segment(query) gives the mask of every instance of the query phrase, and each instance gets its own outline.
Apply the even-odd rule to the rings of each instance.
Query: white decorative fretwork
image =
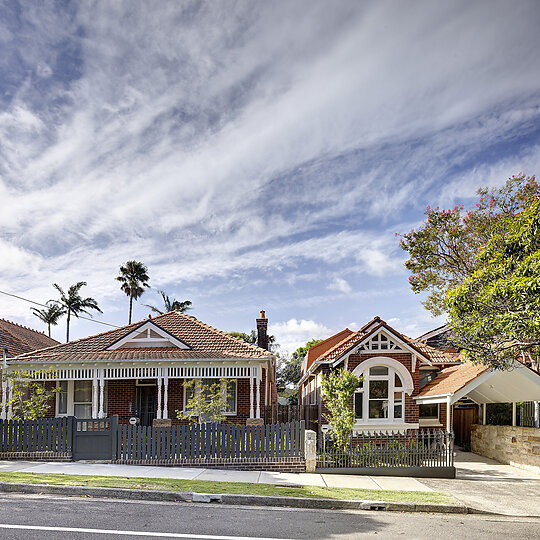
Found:
[[[380,332],[365,343],[360,346],[359,349],[361,351],[382,351],[386,350],[397,351],[403,351],[404,349],[392,339],[383,332]]]

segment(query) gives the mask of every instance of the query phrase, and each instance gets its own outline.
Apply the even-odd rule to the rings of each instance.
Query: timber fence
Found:
[[[291,422],[284,424],[271,424],[256,426],[210,423],[195,425],[183,425],[167,427],[152,427],[129,425],[119,426],[117,436],[116,460],[124,463],[137,462],[154,462],[177,463],[196,460],[275,460],[285,458],[303,458],[305,422]]]
[[[34,420],[0,420],[0,458],[7,459],[13,457],[39,459],[71,459],[72,451],[73,429],[73,418],[41,418]]]

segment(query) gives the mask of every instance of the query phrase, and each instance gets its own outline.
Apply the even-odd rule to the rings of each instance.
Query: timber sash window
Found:
[[[363,375],[364,381],[354,394],[354,409],[357,422],[364,423],[386,423],[396,421],[403,421],[405,396],[403,382],[399,374],[388,366],[379,365],[370,367]]]
[[[58,381],[57,386],[60,390],[56,395],[56,417],[71,416],[75,416],[78,418],[92,418],[93,384],[91,380],[70,380],[68,381]],[[106,415],[107,407],[107,381],[105,381],[104,392],[104,410]],[[97,407],[100,407],[98,402]]]

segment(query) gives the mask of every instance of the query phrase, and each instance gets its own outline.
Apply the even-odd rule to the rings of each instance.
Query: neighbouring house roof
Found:
[[[0,349],[7,347],[7,356],[11,357],[35,350],[59,344],[59,342],[47,336],[43,333],[4,319],[0,319]]]
[[[425,397],[439,395],[444,395],[453,394],[461,389],[467,384],[475,379],[490,368],[481,364],[475,365],[467,362],[444,369],[429,383],[419,393],[418,397]]]
[[[453,403],[465,396],[479,404],[486,403],[498,403],[540,400],[540,375],[521,363],[517,361],[510,370],[500,370],[492,369],[484,365],[474,365],[468,362],[445,369],[423,389],[415,399],[419,403],[432,403],[443,402],[448,399]]]
[[[11,361],[54,362],[136,360],[230,358],[273,358],[271,352],[245,342],[198,320],[194,317],[175,311],[174,311],[143,321],[67,343],[20,355]],[[111,351],[106,349],[148,322],[152,322],[159,328],[188,345],[189,349],[170,347],[118,348]]]

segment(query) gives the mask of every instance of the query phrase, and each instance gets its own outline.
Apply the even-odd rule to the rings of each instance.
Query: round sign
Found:
[[[139,419],[136,417],[132,417],[129,419],[129,423],[132,425],[137,425],[139,423]]]

